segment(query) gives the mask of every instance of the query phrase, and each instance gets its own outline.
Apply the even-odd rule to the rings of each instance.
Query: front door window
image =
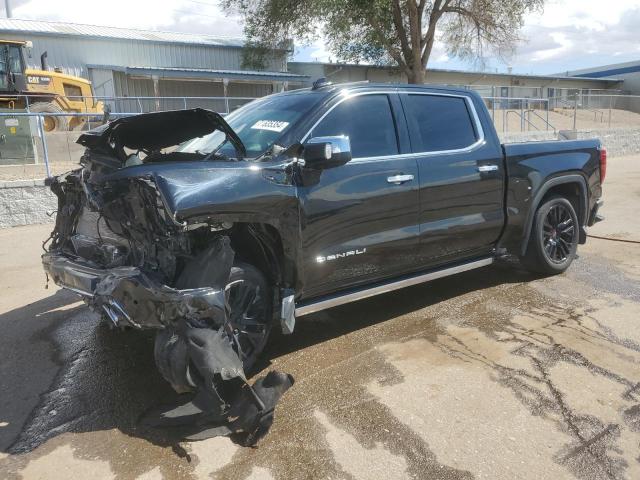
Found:
[[[369,157],[391,156],[399,153],[397,137],[393,116],[387,95],[381,94],[370,94],[355,97],[344,101],[331,111],[313,130],[311,137],[317,137],[343,135],[350,138],[353,159]]]

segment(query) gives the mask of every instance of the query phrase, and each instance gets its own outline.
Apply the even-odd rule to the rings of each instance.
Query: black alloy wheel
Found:
[[[547,257],[551,262],[561,264],[567,260],[574,250],[576,226],[571,213],[565,205],[561,203],[555,203],[549,210],[544,218],[543,227],[543,236],[544,250]]]
[[[579,221],[573,205],[568,199],[561,196],[550,196],[536,211],[525,255],[520,258],[522,265],[532,272],[547,274],[556,274],[564,272],[570,265],[576,257],[579,240]]]
[[[228,320],[231,328],[235,346],[246,370],[250,369],[255,363],[266,344],[271,328],[271,290],[265,277],[258,269],[248,264],[238,263],[232,268],[225,292]]]

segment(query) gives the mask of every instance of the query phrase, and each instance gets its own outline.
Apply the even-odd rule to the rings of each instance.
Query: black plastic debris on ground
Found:
[[[255,446],[259,440],[267,434],[274,420],[274,413],[276,405],[282,396],[294,383],[293,377],[289,374],[273,371],[255,381],[253,385],[249,385],[245,377],[242,362],[232,346],[223,328],[216,330],[205,328],[186,328],[181,337],[186,343],[190,364],[194,367],[191,371],[197,386],[196,394],[190,394],[189,399],[183,403],[155,408],[144,415],[141,422],[144,426],[166,430],[175,437],[190,441],[201,440],[218,436],[233,436],[233,440],[244,446]]]

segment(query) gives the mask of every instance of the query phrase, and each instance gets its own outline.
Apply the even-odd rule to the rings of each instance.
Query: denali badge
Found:
[[[320,256],[316,257],[316,263],[323,263],[326,261],[330,261],[339,259],[344,258],[349,256],[360,255],[366,253],[366,248],[361,249],[357,249],[325,256]]]

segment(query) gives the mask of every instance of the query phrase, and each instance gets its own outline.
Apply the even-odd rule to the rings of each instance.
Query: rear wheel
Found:
[[[271,319],[272,290],[269,283],[261,271],[249,264],[237,262],[232,268],[225,289],[228,320],[232,331],[234,348],[242,360],[245,372],[255,364],[266,345],[272,324]],[[166,328],[156,334],[154,353],[156,364],[163,377],[180,393],[194,390],[198,386],[191,371],[186,343],[173,328]]]
[[[556,274],[564,272],[570,265],[576,256],[579,237],[579,225],[577,215],[573,206],[566,198],[559,196],[553,196],[543,203],[536,212],[535,218],[526,252],[521,259],[522,264],[528,269],[535,272],[547,274]]]
[[[69,118],[65,116],[44,116],[43,120],[44,122],[44,128],[46,132],[57,131],[69,131]],[[29,111],[33,113],[65,113],[57,104],[49,102],[37,102],[29,106]]]

